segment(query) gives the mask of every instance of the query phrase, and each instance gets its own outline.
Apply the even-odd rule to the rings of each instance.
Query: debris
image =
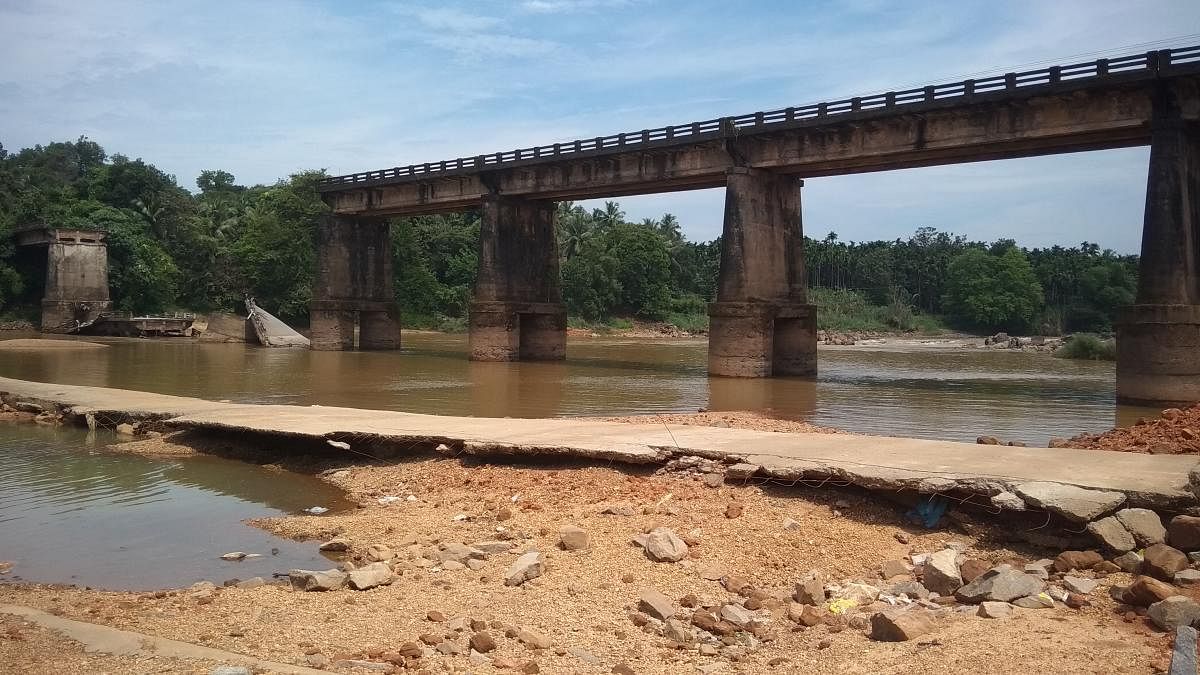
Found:
[[[927,529],[935,528],[948,509],[950,502],[945,498],[935,494],[927,497],[921,501],[911,510],[906,515],[910,521],[920,524]]]
[[[1076,522],[1087,523],[1120,506],[1126,500],[1123,493],[1082,488],[1075,486],[1057,483],[1036,481],[1018,485],[1015,489],[1016,493],[1033,505],[1050,511]]]
[[[1184,596],[1175,595],[1150,605],[1147,611],[1148,616],[1156,626],[1163,630],[1173,630],[1181,626],[1189,626],[1200,619],[1200,605],[1193,600]]]
[[[387,495],[377,499],[377,503],[381,505],[389,505],[393,503],[399,502],[403,500],[403,498],[398,496],[392,495]]]
[[[326,439],[326,443],[330,446],[338,449],[345,450],[350,450],[351,447],[349,443],[345,442]]]
[[[895,642],[911,640],[932,630],[933,624],[931,615],[926,610],[913,610],[905,611],[890,610],[872,615],[870,636],[871,640]]]
[[[963,583],[957,562],[958,552],[952,549],[947,548],[932,554],[925,560],[924,569],[923,585],[931,591],[943,595],[953,594]]]
[[[303,511],[312,515],[320,515],[326,513],[329,509],[324,507],[318,506],[313,506],[303,510]]]
[[[1187,568],[1189,564],[1187,556],[1183,552],[1168,545],[1160,543],[1150,546],[1144,550],[1142,572],[1164,581],[1172,580],[1176,572]]]
[[[536,551],[530,551],[520,556],[511,566],[505,574],[505,586],[518,586],[531,579],[541,576],[544,568],[540,553]]]
[[[1143,508],[1126,508],[1116,512],[1115,516],[1133,536],[1139,546],[1143,547],[1166,542],[1167,531],[1157,513],[1151,510]]]

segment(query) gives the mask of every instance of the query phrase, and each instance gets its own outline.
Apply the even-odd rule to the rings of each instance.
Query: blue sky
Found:
[[[1196,0],[1157,0],[1151,3],[1103,0],[904,2],[853,0],[833,2],[594,0],[516,0],[512,2],[157,2],[54,0],[0,0],[0,142],[10,149],[86,135],[112,151],[143,158],[174,174],[189,189],[202,168],[226,168],[245,183],[269,182],[298,170],[318,167],[341,173],[458,157],[956,79],[1020,66],[1095,58],[1096,52],[1199,43],[1200,8]],[[1092,241],[1129,253],[1138,249],[1146,178],[1145,148],[809,180],[804,190],[805,227],[815,237],[834,229],[846,240],[905,237],[918,226],[933,226],[981,239],[1009,237],[1031,246]],[[637,219],[674,212],[692,239],[709,239],[720,233],[723,190],[622,198],[626,213]]]

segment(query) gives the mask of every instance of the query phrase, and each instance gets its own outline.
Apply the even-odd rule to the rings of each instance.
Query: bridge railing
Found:
[[[945,101],[1069,82],[1134,75],[1154,76],[1200,66],[1200,46],[1191,46],[1018,72],[800,106],[701,121],[500,152],[324,178],[319,183],[320,191],[335,191],[377,184],[408,182],[425,178],[526,164],[548,159],[583,154],[614,154],[639,147],[667,145],[767,131],[780,126],[855,114]]]

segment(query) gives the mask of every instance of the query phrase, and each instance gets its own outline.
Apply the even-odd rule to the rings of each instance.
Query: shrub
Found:
[[[1104,339],[1092,334],[1077,334],[1066,340],[1062,346],[1054,352],[1054,356],[1061,358],[1087,360],[1099,360],[1116,361],[1116,351],[1115,340],[1109,339]]]

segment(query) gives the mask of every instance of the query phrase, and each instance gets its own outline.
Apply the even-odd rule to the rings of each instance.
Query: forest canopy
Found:
[[[0,146],[0,312],[35,318],[43,282],[37,261],[13,248],[9,233],[27,223],[98,228],[108,232],[111,292],[116,309],[138,312],[236,310],[247,294],[289,322],[306,324],[315,262],[316,228],[327,209],[315,189],[324,171],[303,171],[270,185],[238,185],[235,175],[220,169],[203,170],[190,190],[151,163],[108,152],[98,144],[84,137],[11,152]],[[1055,333],[1111,330],[1118,308],[1134,301],[1138,257],[1121,255],[1086,242],[1078,246],[1025,249],[1008,239],[986,244],[923,226],[907,239],[844,243],[833,232],[821,239],[805,238],[807,275],[822,327],[839,329],[908,330],[946,325],[966,330]],[[707,304],[715,299],[721,241],[690,242],[673,214],[631,223],[616,201],[592,210],[562,201],[556,211],[564,299],[574,323],[603,323],[620,317],[669,322],[688,330],[705,329]],[[464,325],[477,266],[479,215],[475,212],[393,219],[391,230],[396,297],[408,326],[455,328]]]

